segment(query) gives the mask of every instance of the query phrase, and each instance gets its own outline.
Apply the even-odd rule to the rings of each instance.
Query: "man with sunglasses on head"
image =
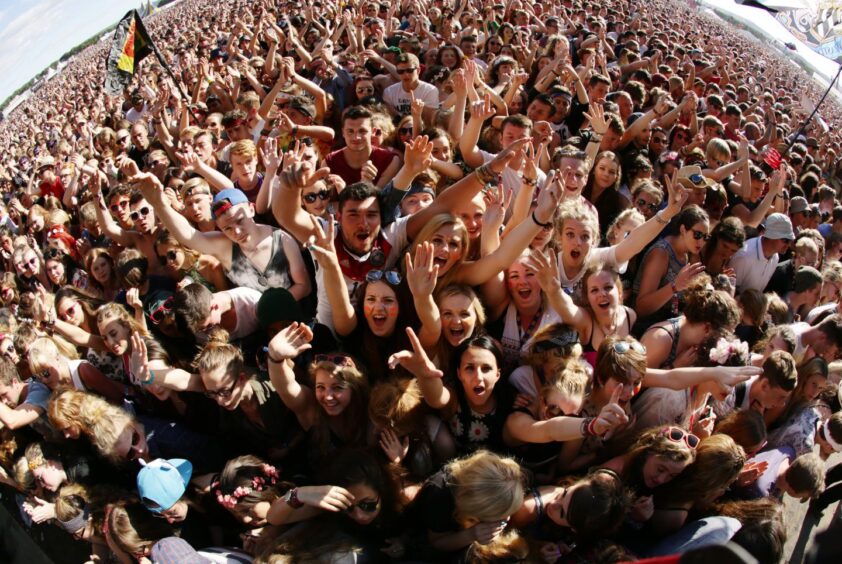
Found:
[[[419,80],[420,61],[414,54],[404,53],[397,57],[396,68],[400,81],[386,88],[383,94],[383,99],[389,109],[393,114],[403,116],[410,115],[414,100],[421,100],[426,108],[438,109],[439,105],[439,95],[438,90],[435,86]]]

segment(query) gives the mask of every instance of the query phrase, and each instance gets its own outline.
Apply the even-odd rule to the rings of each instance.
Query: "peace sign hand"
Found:
[[[323,229],[320,221],[316,217],[311,215],[311,220],[313,223],[313,235],[309,238],[307,247],[315,257],[318,263],[325,268],[333,266],[338,266],[338,259],[334,244],[334,223],[332,219],[327,220],[327,232]]]
[[[411,343],[413,351],[404,350],[391,355],[388,360],[389,368],[393,370],[399,365],[418,378],[442,378],[444,374],[429,358],[415,333],[411,327],[407,327],[406,332]]]
[[[664,219],[668,220],[678,214],[687,200],[689,196],[688,190],[680,184],[677,179],[677,175],[678,171],[674,171],[671,177],[665,177],[665,182],[668,192],[668,204],[662,213],[664,214]]]

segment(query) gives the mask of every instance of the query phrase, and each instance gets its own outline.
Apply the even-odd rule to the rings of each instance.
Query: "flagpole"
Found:
[[[799,128],[793,136],[786,149],[782,152],[782,156],[786,155],[794,145],[799,137],[816,114],[819,108],[826,98],[832,89],[836,81],[842,72],[842,64],[840,64],[835,75],[824,93],[809,116],[804,120]]]
[[[198,125],[201,122],[190,106],[191,99],[183,89],[179,80],[175,76],[173,72],[161,53],[159,51],[154,42],[150,41],[150,43],[152,50],[159,62],[169,75],[180,94],[186,102],[186,107]]]

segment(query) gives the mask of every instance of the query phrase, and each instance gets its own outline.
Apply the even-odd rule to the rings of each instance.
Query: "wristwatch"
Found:
[[[287,492],[283,498],[288,505],[294,509],[302,508],[304,504],[299,500],[297,494],[297,488],[291,488]]]

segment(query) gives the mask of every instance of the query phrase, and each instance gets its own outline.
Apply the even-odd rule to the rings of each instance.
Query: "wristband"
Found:
[[[304,504],[299,500],[297,494],[297,488],[291,488],[286,494],[283,499],[291,508],[296,509],[302,508]]]
[[[298,133],[298,126],[296,125],[292,126],[291,135],[293,138],[296,138]]]
[[[493,171],[492,171],[488,165],[482,165],[475,170],[475,173],[479,181],[484,185],[489,184],[496,181],[498,175]]]
[[[597,436],[594,427],[596,421],[596,417],[591,417],[586,419],[587,424],[585,431],[585,436]]]
[[[536,187],[538,182],[537,179],[532,179],[524,177],[522,181],[525,185],[533,187]]]
[[[146,380],[141,381],[140,384],[143,386],[147,386],[152,384],[155,380],[154,372],[155,371],[147,369],[149,376]]]
[[[286,359],[277,359],[273,358],[270,354],[267,354],[267,359],[272,363],[276,364],[280,364],[284,363]]]
[[[536,217],[535,212],[534,210],[531,215],[531,218],[534,223],[540,227],[544,229],[549,229],[553,227],[552,221],[545,223],[540,222]]]
[[[660,211],[654,216],[658,223],[659,223],[663,225],[668,225],[671,221],[664,218],[663,219],[662,211]]]

